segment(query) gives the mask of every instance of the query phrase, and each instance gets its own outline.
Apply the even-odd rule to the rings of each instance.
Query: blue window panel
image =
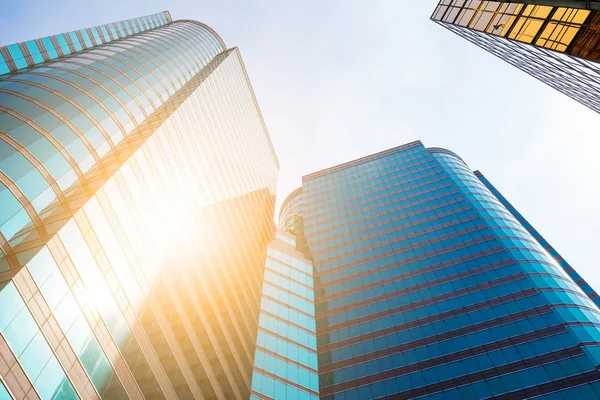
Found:
[[[277,274],[276,274],[269,269],[265,270],[264,279],[277,285],[302,297],[306,298],[311,301],[315,300],[314,299],[314,291],[310,288],[301,285]]]
[[[103,41],[98,31],[98,27],[92,27],[90,29],[95,40],[98,45],[103,44]]]
[[[20,153],[5,142],[0,140],[0,154],[11,156],[0,161],[0,168],[7,176],[13,180],[28,199],[34,199],[48,188],[49,184],[33,164],[32,164]],[[52,194],[49,200],[38,204],[37,211],[41,212],[46,205],[56,197]]]
[[[105,26],[103,25],[99,27],[101,28],[100,29],[103,34],[106,41],[107,42],[111,41],[111,37],[109,36],[108,31],[107,31]]]
[[[72,42],[74,47],[75,47],[76,51],[80,51],[83,50],[83,47],[80,42],[75,32],[69,32],[68,34]]]
[[[68,55],[71,54],[71,51],[66,40],[66,39],[63,34],[59,34],[55,36],[64,55]]]
[[[35,386],[42,399],[79,399],[71,384],[67,378],[55,357],[52,357],[45,366],[41,373],[34,383]]]
[[[35,64],[42,63],[44,60],[38,47],[36,42],[34,40],[30,40],[26,42],[26,45]]]
[[[83,38],[85,45],[86,49],[87,48],[93,47],[93,44],[86,29],[84,29],[79,31],[81,34]]]
[[[314,319],[288,307],[284,305],[274,302],[267,298],[263,298],[261,304],[261,310],[265,311],[278,316],[284,320],[289,321],[306,329],[314,332],[316,328]]]
[[[0,226],[1,226],[19,211],[22,207],[20,203],[17,199],[12,193],[4,184],[0,183],[0,204],[2,204],[2,207],[0,207]]]
[[[298,343],[313,349],[316,349],[316,339],[314,334],[304,331],[286,323],[261,313],[259,317],[259,325],[266,330],[273,332],[281,336],[288,338],[290,341]]]
[[[120,36],[123,37],[127,36],[127,32],[125,29],[122,21],[120,21],[116,23],[116,25],[118,29]]]
[[[292,307],[300,310],[314,317],[314,304],[309,302],[302,298],[294,295],[277,287],[265,282],[263,286],[263,294],[270,297],[280,301]]]
[[[282,253],[269,247],[267,250],[267,254],[277,260],[281,260],[286,263],[298,269],[299,269],[307,274],[312,275],[313,271],[312,267],[302,262],[294,257],[289,256]]]
[[[312,288],[313,286],[313,276],[303,273],[298,269],[276,261],[270,258],[267,258],[267,267],[288,277]]]
[[[25,68],[28,66],[24,56],[18,44],[12,44],[7,46],[8,50],[12,57],[17,69]]]
[[[52,353],[50,348],[40,330],[38,331],[27,347],[25,351],[19,356],[19,360],[24,369],[28,374],[31,380],[35,381],[43,369],[45,363],[39,362],[42,360],[48,360]]]
[[[0,75],[9,73],[10,71],[10,70],[2,54],[0,54]]]
[[[0,290],[0,303],[3,307],[0,317],[0,329],[28,376],[43,399],[51,399],[58,391],[67,399],[77,399],[76,394],[42,334],[20,295],[11,281]]]
[[[113,35],[113,37],[118,38],[120,38],[120,36],[115,28],[113,23],[109,23],[111,24],[108,24],[110,30]]]
[[[125,29],[128,35],[132,35],[133,33],[133,31],[129,22],[129,21],[126,20],[122,22]]]
[[[257,346],[265,348],[293,361],[295,361],[314,369],[318,369],[317,358],[316,353],[308,351],[307,349],[300,347],[291,342],[279,338],[271,335],[259,329],[257,336]]]
[[[96,340],[94,336],[90,334],[89,341],[85,346],[80,356],[84,368],[88,374],[99,393],[103,393],[110,389],[113,394],[118,398],[127,398],[126,393],[119,382],[111,366]]]
[[[131,27],[134,33],[139,33],[139,31],[137,27],[137,26],[133,20],[134,19],[126,21],[128,22],[128,23]]]
[[[54,59],[58,58],[58,54],[51,39],[49,37],[45,37],[41,39],[41,40],[46,50],[47,54],[50,59]]]
[[[25,227],[33,223],[26,210],[23,208],[16,213],[7,221],[0,226],[0,229],[5,237],[9,240],[14,247],[15,243],[11,240],[16,234],[18,232]]]
[[[101,394],[110,389],[118,397],[125,398],[125,391],[121,386],[82,313],[47,247],[43,247],[38,253],[27,265],[33,277],[49,305],[75,353],[77,354],[96,389]]]
[[[12,398],[1,379],[0,381],[0,400],[12,400]]]
[[[255,357],[255,366],[289,381],[294,382],[312,390],[318,390],[318,385],[315,374],[298,366],[285,361],[279,358],[270,355],[258,349],[256,350]]]
[[[254,371],[252,379],[252,390],[253,390],[266,396],[277,399],[288,399],[311,400],[318,400],[318,398],[297,388],[287,385],[283,382],[271,378]]]

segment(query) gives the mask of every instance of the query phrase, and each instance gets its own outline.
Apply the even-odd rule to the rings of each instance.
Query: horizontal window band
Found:
[[[398,229],[403,229],[419,225],[419,224],[437,220],[443,220],[445,217],[467,211],[471,211],[472,213],[468,220],[478,219],[479,215],[474,212],[471,207],[463,206],[456,209],[437,214],[433,216],[420,219],[414,222],[408,222],[400,225],[396,223],[393,227],[381,232],[392,232]],[[414,212],[391,218],[386,221],[363,227],[363,226],[322,239],[311,241],[310,246],[313,246],[335,240],[341,237],[349,236],[356,233],[367,231],[367,232],[371,229],[376,227],[404,220],[408,217],[420,214],[422,212]],[[369,236],[364,236],[365,239],[372,236],[376,236],[380,233],[376,233]],[[335,245],[330,247],[335,248]],[[362,238],[354,240],[361,240]]]
[[[496,396],[490,398],[487,400],[518,400],[540,395],[548,394],[573,387],[588,383],[597,382],[600,380],[600,372],[595,370],[568,377],[527,388],[511,392],[504,395]]]
[[[404,398],[411,398],[431,394],[451,388],[456,387],[507,374],[567,358],[585,354],[579,346],[575,346],[553,352],[540,356],[530,358],[516,362],[481,371],[467,375],[463,375],[449,380],[417,388],[412,390],[401,392],[393,396],[384,397],[384,399],[396,398],[401,395]],[[600,372],[593,370],[580,375],[586,376],[590,374],[600,380]],[[505,395],[496,397],[497,398],[508,398],[505,396],[510,396],[510,398],[515,398],[510,393]],[[571,377],[564,379],[573,379]],[[553,384],[555,382],[548,382]],[[556,385],[553,385],[556,389]]]
[[[282,273],[276,270],[269,266],[266,266],[265,270],[269,270],[268,271],[277,275],[291,282],[303,287],[312,292],[314,289],[311,287],[303,283],[292,278],[288,275]],[[279,287],[280,286],[273,282],[268,282],[270,283]],[[300,297],[301,297],[305,298],[299,294],[293,293]],[[308,301],[312,302],[313,301],[307,298],[306,297],[307,301]]]
[[[346,188],[355,190],[356,185],[363,182],[367,183],[361,192],[349,197],[343,197],[343,201],[338,202],[343,206],[339,209],[343,209],[355,206],[359,204],[371,194],[383,193],[378,196],[367,199],[370,201],[385,197],[386,189],[397,187],[399,188],[391,193],[401,193],[407,189],[404,185],[409,182],[417,181],[425,177],[414,178],[414,176],[422,172],[435,168],[439,169],[440,174],[443,170],[436,164],[432,164],[428,159],[421,162],[412,164],[409,171],[405,168],[392,169],[388,171],[376,181],[373,181],[373,177],[368,175],[367,179],[359,181],[354,181],[326,192],[319,192],[313,194],[307,193],[302,204],[303,209],[311,210],[311,206],[322,206],[324,202],[327,209],[328,210],[310,215],[316,218],[327,214],[330,210],[337,202],[328,201],[340,196],[335,194],[325,197],[321,197],[326,193],[338,190],[342,194],[346,192],[340,189]],[[447,182],[443,187],[454,186],[446,177],[439,174],[433,174],[434,179],[424,180],[416,186],[409,188],[413,189],[437,182]],[[380,185],[386,183],[388,183],[384,186],[376,189],[370,189],[374,186]],[[312,200],[310,199],[318,195],[318,200]],[[414,168],[421,165],[427,165],[423,168]],[[410,179],[400,180],[403,177],[411,177]],[[359,202],[353,202],[358,199],[362,201]],[[400,171],[406,171],[402,173],[396,173]]]
[[[262,297],[279,304],[283,306],[299,313],[313,319],[316,317],[304,311],[294,307],[287,303],[281,301],[265,294],[263,292]]]
[[[70,207],[63,192],[43,163],[38,160],[27,148],[2,131],[0,129],[0,139],[7,143],[27,159],[40,173],[49,184],[61,204],[68,210]]]
[[[252,389],[250,392],[251,396],[257,397],[258,398],[262,400],[277,400],[263,394],[256,391]]]
[[[377,252],[378,248],[405,240],[425,235],[436,231],[438,229],[431,229],[417,232],[404,237],[399,237],[377,242],[376,244],[366,245],[363,247],[340,254],[334,255],[318,261],[316,263],[326,263],[333,262],[340,259],[367,252],[370,250]],[[412,244],[393,250],[395,252],[405,252],[409,250],[417,249],[426,245],[435,244],[443,241],[449,239],[460,237],[471,233],[480,232],[488,233],[489,229],[485,224],[481,223],[475,226],[466,228],[450,233],[430,239],[424,239],[416,245],[412,245]]]
[[[337,172],[372,161],[384,158],[391,155],[406,151],[410,149],[421,147],[425,149],[421,141],[415,141],[403,145],[367,156],[348,162],[303,176],[302,181],[306,182]]]
[[[503,247],[497,247],[471,254],[464,257],[457,257],[441,263],[433,263],[427,269],[423,268],[418,269],[367,284],[354,287],[341,291],[341,292],[328,295],[321,295],[324,287],[331,286],[354,280],[380,272],[399,267],[428,258],[429,257],[420,258],[414,257],[408,260],[394,262],[368,271],[364,271],[331,281],[331,284],[323,285],[319,290],[314,292],[318,295],[314,303],[319,304],[365,290],[420,274],[424,271],[435,271],[449,267],[458,265],[464,262],[472,261],[484,257],[496,254],[497,255],[504,252]],[[502,261],[512,261],[514,259],[504,256]]]
[[[264,332],[264,333],[275,337],[286,342],[303,349],[314,354],[317,354],[317,350],[309,347],[297,342],[292,340],[285,336],[283,336],[275,332],[261,326],[258,326],[258,330]]]
[[[448,220],[443,217],[459,214],[458,212],[450,211],[440,215],[427,218],[417,222],[409,222],[401,224],[396,224],[392,227],[381,231],[370,233],[370,229],[362,229],[367,234],[357,238],[345,241],[339,244],[335,243],[327,247],[323,247],[318,250],[311,250],[311,255],[320,254],[328,251],[335,250],[341,245],[346,246],[351,245],[372,239],[377,237],[396,232],[400,232],[408,228],[418,226],[426,222],[435,221],[442,223],[436,224],[431,224],[426,228],[417,232],[424,232],[433,231],[457,225],[469,221],[477,221],[479,218],[476,214],[456,220]],[[313,241],[310,247],[314,249],[318,244],[331,242],[340,237],[351,236],[353,232],[344,232],[337,236],[330,237],[325,240]],[[399,237],[410,237],[407,235],[403,235]]]
[[[278,258],[267,254],[267,259],[269,259],[273,261],[281,264],[289,268],[291,268],[308,277],[313,278],[313,275],[310,274],[294,266],[279,259]],[[298,259],[300,261],[307,264],[308,265],[310,265],[310,262],[308,260],[304,260]]]
[[[304,227],[306,231],[311,231],[310,228],[314,226],[318,229],[320,227],[329,222],[339,222],[339,219],[331,218],[323,220],[319,219],[318,222],[310,223],[313,218],[310,209],[303,205],[304,207],[303,217],[305,222]],[[359,216],[365,211],[361,210],[357,210],[350,213],[345,214],[343,220],[347,219],[354,216]],[[418,178],[414,177],[406,182],[405,183],[416,181],[425,177],[434,176],[438,175],[441,172],[436,172]],[[423,203],[423,201],[415,201],[396,210],[404,209],[409,207]],[[316,231],[313,233],[323,233],[335,229],[335,227],[331,227]],[[428,199],[426,200],[429,201],[452,194],[450,193]],[[389,212],[381,212],[369,216],[370,218],[374,216],[387,214]],[[332,204],[345,204],[343,199],[342,199]],[[411,199],[420,197],[416,194],[407,198]],[[370,210],[378,208],[378,204]],[[457,191],[453,193],[459,194],[461,192]],[[378,190],[383,191],[386,189],[384,188]],[[322,204],[317,205],[322,207]]]
[[[536,289],[532,288],[526,290],[491,299],[486,300],[463,307],[446,311],[442,313],[429,316],[402,324],[393,326],[382,330],[346,339],[323,346],[319,346],[319,351],[325,346],[333,348],[338,348],[359,342],[363,342],[365,337],[370,338],[384,336],[390,333],[412,328],[426,324],[437,322],[448,318],[506,303],[515,300],[535,295],[539,293],[557,291],[574,294],[574,295],[588,299],[586,295],[581,295],[579,292],[567,289],[547,288]],[[385,311],[335,325],[329,326],[322,329],[317,329],[317,336],[321,337],[322,335],[351,326],[357,325],[357,321],[361,323],[367,322],[396,314],[405,311],[395,311],[398,309],[391,309]],[[537,274],[531,275],[519,274],[521,279],[529,278],[531,276],[551,276],[546,274]],[[571,304],[552,304],[552,307],[575,306]],[[414,308],[412,305],[397,307],[401,309],[408,308]],[[588,306],[576,305],[579,308],[588,309]],[[512,275],[513,281],[517,280]],[[597,312],[597,310],[589,309],[593,311]],[[503,283],[507,283],[508,279]]]
[[[290,381],[280,376],[276,375],[255,366],[254,370],[259,373],[275,380],[277,380],[295,388],[308,393],[314,396],[318,397],[319,393],[309,389],[308,388],[296,383],[297,382]]]
[[[318,374],[318,370],[312,368],[306,365],[288,358],[270,350],[260,346],[257,346],[257,350],[259,350],[269,355],[277,358],[281,360],[297,366],[304,369],[309,371],[315,374]]]
[[[351,303],[340,307],[319,312],[318,317],[319,319],[374,303],[423,289],[454,281],[477,274],[488,272],[511,265],[516,265],[515,261],[509,260],[487,265],[474,270],[470,270],[426,282],[420,284],[370,298],[355,303]],[[497,286],[506,282],[512,281],[511,277],[505,277],[477,285],[466,287],[462,289],[421,300],[417,303],[406,304],[405,307],[409,307],[409,309],[439,302],[465,294]],[[410,274],[411,277],[418,274]],[[523,274],[519,276],[527,276]],[[401,278],[406,278],[406,275]]]
[[[315,336],[316,334],[315,332],[302,326],[290,321],[290,320],[283,318],[275,314],[269,312],[261,308],[260,313],[261,313],[267,316],[275,319],[293,327],[303,331],[311,335]],[[268,330],[268,327],[263,329]],[[260,323],[259,326],[260,328]]]
[[[538,339],[566,332],[567,332],[566,325],[556,325],[550,327],[497,341],[438,357],[395,368],[391,370],[381,372],[375,375],[371,375],[329,386],[321,386],[320,390],[322,395],[332,394],[336,392],[344,391],[357,386],[361,386],[375,381],[379,381],[425,369],[467,358],[474,357],[481,354],[524,343]]]
[[[84,134],[67,119],[53,108],[46,104],[36,99],[18,92],[14,92],[0,88],[0,93],[4,93],[16,96],[41,108],[56,118],[68,127],[72,131],[74,135],[78,137],[94,159],[97,165],[102,166],[102,162],[95,149]],[[113,145],[110,150],[115,150]]]
[[[321,353],[323,347],[329,350],[337,349],[376,338],[386,336],[392,333],[398,332],[439,321],[452,317],[464,314],[469,312],[476,311],[503,304],[516,300],[526,298],[539,293],[536,289],[530,289],[516,293],[494,298],[493,300],[487,300],[457,309],[452,309],[434,316],[429,316],[380,330],[353,337],[339,342],[330,343],[327,347],[319,345],[319,353]],[[468,327],[460,328],[453,331],[447,331],[443,335],[452,335],[448,338],[456,336],[454,332],[460,332],[460,335],[477,331],[479,328],[492,326],[489,324],[495,324],[499,321],[504,321],[505,316],[503,316],[475,324]],[[380,358],[377,354],[381,351],[378,351],[360,356],[368,360],[374,358]],[[338,367],[323,367],[323,371],[336,369]],[[348,361],[339,361],[343,363]]]
[[[401,263],[409,263],[430,258],[433,256],[444,254],[454,250],[464,249],[470,246],[492,241],[495,237],[490,234],[484,236],[457,244],[449,246],[439,250],[434,250],[428,253],[427,253],[402,260]],[[345,264],[327,271],[328,272],[337,272],[352,268],[371,261],[375,261],[383,258],[401,254],[405,251],[392,250],[387,252],[378,254],[358,261]],[[326,286],[331,286],[341,282],[327,282]],[[349,280],[351,279],[344,278],[344,280]],[[386,268],[382,270],[389,269],[390,268]]]
[[[55,137],[35,122],[16,111],[0,105],[0,111],[3,111],[25,123],[35,130],[46,139],[63,155],[74,172],[77,176],[82,185],[86,185],[87,181],[77,163],[63,145]]]

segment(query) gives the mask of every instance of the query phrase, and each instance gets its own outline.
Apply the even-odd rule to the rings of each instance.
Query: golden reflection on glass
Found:
[[[581,28],[590,14],[589,10],[528,4],[528,5],[490,1],[470,0],[442,0],[433,15],[433,19],[515,40],[526,43],[533,43],[539,46],[565,52]]]

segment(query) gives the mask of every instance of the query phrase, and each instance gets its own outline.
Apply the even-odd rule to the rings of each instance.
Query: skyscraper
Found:
[[[315,400],[319,398],[317,353],[314,298],[313,264],[296,249],[297,244],[295,236],[277,229],[276,236],[268,248],[262,295],[252,388],[251,399],[298,399]]]
[[[278,163],[238,49],[228,47],[213,29],[199,22],[186,20],[173,21],[166,12],[0,47],[0,398],[56,398],[151,399],[168,398],[245,399],[249,398],[267,248],[274,234],[273,212]]]
[[[434,21],[473,43],[506,61],[595,111],[600,113],[600,2],[594,1],[564,0],[522,0],[512,1],[452,0],[441,0],[431,16]]]
[[[600,397],[600,311],[595,303],[599,297],[480,172],[473,172],[457,154],[441,148],[426,148],[419,142],[414,142],[304,176],[302,186],[286,199],[280,213],[280,226],[297,236],[299,249],[314,266],[315,309],[320,397],[324,399],[410,398],[431,399],[567,399]]]

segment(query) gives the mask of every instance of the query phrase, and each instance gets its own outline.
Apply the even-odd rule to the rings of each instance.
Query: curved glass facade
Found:
[[[320,396],[325,399],[386,398],[456,399],[511,398],[597,398],[600,394],[600,374],[597,370],[600,339],[600,311],[592,299],[598,297],[581,278],[567,271],[554,257],[547,242],[540,242],[500,195],[490,190],[491,185],[474,172],[454,152],[437,148],[426,149],[419,141],[303,177],[301,214],[307,253],[314,262],[316,324]],[[283,208],[282,217],[291,212]]]
[[[6,245],[18,253],[17,245],[25,246],[53,233],[44,228],[46,218],[56,219],[80,205],[82,192],[93,193],[114,170],[114,164],[137,148],[146,128],[143,123],[152,115],[158,114],[171,98],[223,50],[220,41],[200,24],[191,22],[175,22],[164,27],[44,64],[0,79],[0,145],[3,156],[0,165],[3,175],[0,185],[0,198],[4,206],[0,212],[0,232]],[[5,259],[0,265],[0,270],[10,268]]]
[[[33,51],[23,55],[37,60],[11,70],[0,77],[0,367],[0,387],[16,398],[98,398],[107,399],[144,398],[249,398],[264,267],[273,230],[273,212],[278,163],[238,49],[227,49],[213,29],[192,20],[173,21],[164,12],[160,20],[152,16],[78,31],[55,56],[38,58]],[[101,34],[84,46],[73,41],[85,32]],[[65,35],[55,35],[50,44]]]

